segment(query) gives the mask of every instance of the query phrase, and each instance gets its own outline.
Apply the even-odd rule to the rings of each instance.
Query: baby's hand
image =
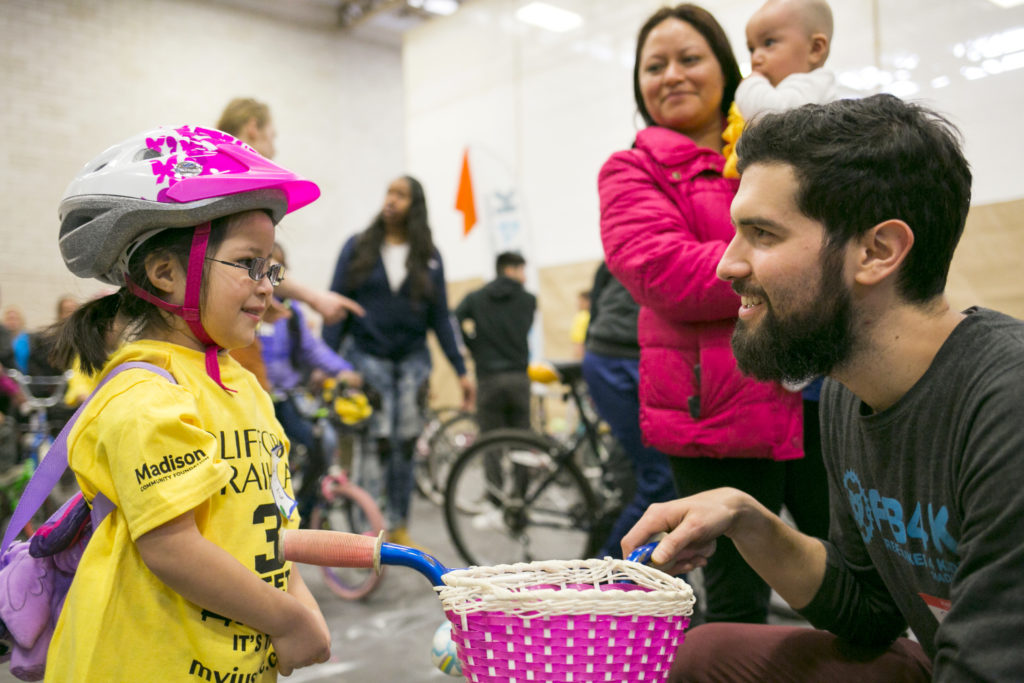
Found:
[[[278,635],[270,634],[278,660],[277,664],[279,673],[285,676],[290,675],[295,669],[327,661],[330,656],[330,635],[325,622],[317,612],[305,606],[300,606],[286,631]]]

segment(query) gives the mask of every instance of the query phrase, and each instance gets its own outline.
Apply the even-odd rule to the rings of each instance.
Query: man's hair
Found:
[[[217,129],[236,137],[240,135],[241,131],[250,119],[254,119],[258,129],[262,129],[270,119],[270,110],[267,104],[251,98],[234,98],[228,103],[223,111],[217,124]]]
[[[526,262],[523,256],[517,252],[508,251],[497,255],[495,268],[498,275],[502,275],[506,268],[523,266]]]
[[[911,302],[924,303],[943,292],[951,259],[964,227],[971,197],[971,172],[960,147],[960,132],[946,118],[920,105],[904,102],[892,95],[876,95],[868,98],[840,100],[824,105],[811,105],[760,117],[742,133],[737,149],[740,173],[753,164],[785,164],[793,168],[798,184],[795,203],[802,213],[824,225],[827,247],[838,248],[890,218],[904,221],[914,232],[914,243],[899,272],[897,283],[899,294]]]

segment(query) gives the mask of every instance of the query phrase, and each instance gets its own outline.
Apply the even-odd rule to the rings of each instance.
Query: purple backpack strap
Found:
[[[79,407],[65,425],[42,460],[26,486],[10,519],[0,547],[0,557],[5,552],[19,532],[31,519],[40,508],[55,486],[68,466],[67,447],[67,438],[72,428],[90,400],[108,381],[125,370],[134,369],[144,369],[160,375],[172,383],[176,383],[174,377],[165,369],[150,363],[138,361],[119,364],[108,373],[89,396]],[[99,524],[115,507],[112,502],[99,492],[95,497],[92,506],[93,529],[97,528]]]

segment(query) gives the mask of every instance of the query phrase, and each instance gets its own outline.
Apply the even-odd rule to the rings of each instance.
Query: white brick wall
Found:
[[[0,8],[0,209],[0,305],[17,304],[25,311],[31,328],[53,321],[55,300],[66,291],[85,299],[101,289],[98,282],[75,279],[63,266],[57,246],[57,207],[61,194],[80,166],[109,145],[151,126],[186,123],[213,126],[227,100],[235,96],[252,96],[271,105],[277,130],[277,161],[319,183],[324,194],[318,202],[283,221],[281,237],[296,275],[312,285],[327,286],[342,240],[366,225],[383,200],[386,183],[405,171],[400,48],[361,41],[334,28],[294,25],[223,6],[177,0],[4,0]]]

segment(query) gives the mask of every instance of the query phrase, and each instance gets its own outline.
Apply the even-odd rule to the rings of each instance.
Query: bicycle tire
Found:
[[[434,426],[418,456],[415,472],[417,489],[423,497],[438,506],[443,505],[445,497],[445,488],[452,465],[460,453],[475,442],[479,435],[479,424],[475,414],[467,411],[460,411],[447,417]]]
[[[567,451],[552,440],[529,430],[509,429],[489,432],[464,451],[453,464],[446,487],[445,520],[451,539],[462,559],[469,565],[490,565],[553,559],[577,559],[589,556],[595,549],[593,523],[598,515],[598,506],[593,491]]]
[[[310,522],[310,528],[359,533],[376,537],[384,528],[383,516],[370,494],[348,480],[333,488],[332,497],[322,497],[314,509]],[[383,575],[383,567],[380,574],[371,569],[332,567],[320,567],[325,583],[333,593],[344,599],[351,600],[366,598],[377,588]],[[360,517],[366,520],[369,526],[362,528]]]

